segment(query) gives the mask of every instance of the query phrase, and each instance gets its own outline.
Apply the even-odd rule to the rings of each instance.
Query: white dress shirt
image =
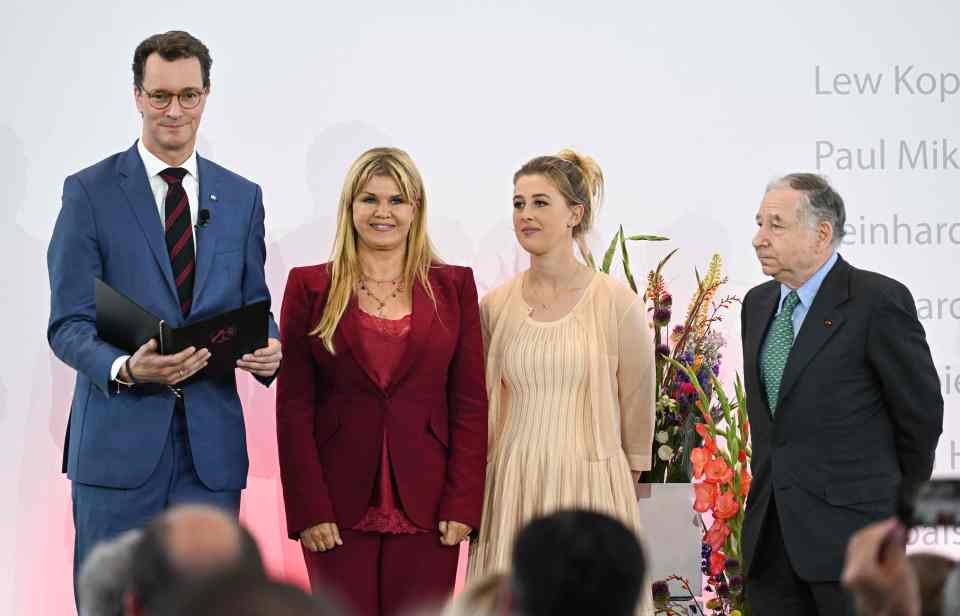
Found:
[[[168,190],[168,186],[165,180],[160,176],[161,172],[171,166],[158,158],[147,149],[141,140],[136,144],[146,171],[147,177],[157,205],[160,221],[165,220],[165,201]],[[185,169],[188,173],[183,177],[182,185],[187,195],[192,224],[196,224],[198,215],[199,201],[199,187],[196,150],[182,163],[176,166]],[[196,227],[191,227],[193,231],[194,246],[196,251]]]
[[[158,158],[145,147],[141,139],[137,141],[137,148],[145,168],[150,187],[155,199],[161,226],[165,218],[165,201],[169,186],[159,173],[171,166]],[[195,254],[196,254],[196,224],[199,206],[199,183],[196,150],[194,149],[186,160],[175,167],[180,167],[188,171],[181,182],[187,196],[191,219]],[[116,380],[123,363],[128,359],[129,355],[122,355],[115,359],[111,367],[111,380]]]

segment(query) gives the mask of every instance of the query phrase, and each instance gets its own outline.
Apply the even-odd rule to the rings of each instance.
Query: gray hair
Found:
[[[100,543],[94,548],[83,562],[78,577],[79,616],[117,616],[122,614],[122,601],[124,593],[129,587],[134,549],[143,534],[139,529],[133,529],[122,534],[111,540]]]
[[[773,190],[794,190],[801,193],[801,198],[798,204],[800,220],[812,228],[824,222],[830,223],[833,233],[831,242],[834,248],[838,247],[845,234],[844,228],[846,220],[844,201],[823,176],[810,173],[790,173],[767,184],[766,192]]]

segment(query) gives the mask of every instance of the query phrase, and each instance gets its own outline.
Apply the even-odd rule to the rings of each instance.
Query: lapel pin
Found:
[[[833,323],[833,321],[831,320],[825,320],[824,323],[824,325],[828,328],[832,327]]]
[[[215,194],[211,193],[209,196],[210,200],[213,201],[217,201],[217,197]]]

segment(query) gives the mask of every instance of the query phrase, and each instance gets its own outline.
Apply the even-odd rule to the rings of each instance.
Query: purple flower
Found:
[[[666,581],[657,581],[652,584],[652,593],[654,602],[662,605],[669,601],[670,597],[670,593],[668,585]]]
[[[711,418],[713,419],[714,423],[718,423],[724,419],[723,411],[720,407],[715,405],[716,406],[711,407],[710,412]]]
[[[712,549],[710,545],[706,543],[702,543],[701,554],[702,559],[701,562],[701,571],[706,575],[710,576],[710,566],[709,562],[712,551]]]
[[[671,312],[669,308],[658,308],[654,310],[653,317],[654,325],[658,327],[662,327],[668,325],[671,318]]]
[[[735,591],[737,591],[742,588],[743,584],[743,578],[737,574],[730,579],[730,588]]]
[[[710,384],[710,376],[709,371],[705,368],[701,368],[697,374],[697,378],[701,388],[707,388]]]
[[[672,298],[671,294],[664,292],[659,299],[659,303],[663,306],[668,307],[672,307]]]
[[[657,357],[664,356],[670,356],[670,347],[666,344],[657,345],[655,352]]]

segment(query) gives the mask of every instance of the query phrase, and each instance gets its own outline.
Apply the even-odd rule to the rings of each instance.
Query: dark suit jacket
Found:
[[[210,224],[196,230],[196,274],[191,311],[187,317],[182,316],[164,236],[164,228],[136,143],[131,147],[65,179],[62,205],[47,252],[51,292],[51,308],[47,336],[55,355],[77,371],[64,455],[65,470],[74,482],[118,488],[133,488],[144,483],[156,467],[166,443],[175,401],[174,395],[163,385],[142,385],[118,391],[110,385],[110,368],[117,357],[128,354],[96,337],[94,279],[98,277],[175,327],[271,297],[265,281],[264,210],[259,186],[203,158],[198,156],[199,208],[211,211]],[[196,473],[210,490],[239,490],[245,486],[248,464],[243,414],[233,376],[225,380],[196,379],[184,384],[188,430]],[[279,330],[270,318],[270,337],[279,337]],[[260,379],[268,386],[273,379]]]
[[[772,417],[758,367],[758,355],[780,299],[780,284],[773,280],[749,290],[742,304],[742,329],[746,395],[753,442],[753,484],[747,501],[742,540],[745,560],[752,567],[768,506],[774,497],[787,553],[800,578],[810,581],[838,581],[850,535],[871,522],[894,515],[898,483],[923,481],[931,476],[935,448],[942,429],[943,402],[939,382],[912,297],[905,285],[884,276],[854,268],[840,258],[826,276],[796,338],[783,375],[777,411]]]
[[[479,529],[485,477],[487,433],[487,404],[477,290],[470,268],[442,265],[431,268],[430,281],[437,302],[436,309],[420,283],[414,284],[412,327],[406,352],[394,374],[392,384],[385,391],[377,385],[357,349],[359,332],[354,313],[355,295],[333,338],[336,354],[331,356],[317,336],[307,336],[320,321],[330,283],[328,264],[293,269],[288,278],[280,319],[285,363],[278,380],[277,419],[280,463],[289,535],[295,538],[304,529],[322,522],[335,522],[343,529],[357,524],[370,503],[378,470],[384,431],[388,433],[391,460],[402,506],[410,519],[423,528],[436,529],[439,520],[455,520]]]

